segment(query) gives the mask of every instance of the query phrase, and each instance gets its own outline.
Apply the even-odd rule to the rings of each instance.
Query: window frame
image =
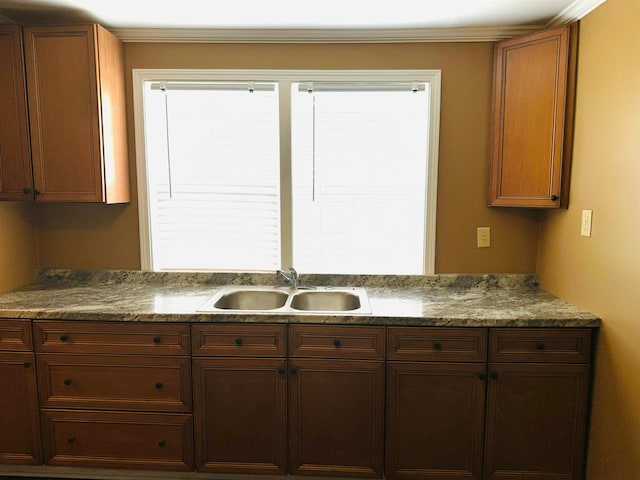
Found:
[[[424,274],[433,274],[435,270],[435,254],[440,111],[441,83],[441,70],[299,70],[231,69],[132,69],[134,125],[136,160],[141,270],[152,270],[152,246],[148,197],[144,113],[144,83],[150,81],[270,81],[278,83],[280,103],[280,171],[281,197],[281,267],[289,267],[292,261],[292,215],[291,188],[281,188],[291,184],[290,92],[292,82],[327,81],[350,82],[417,82],[429,84],[429,122],[427,162],[427,186],[425,204],[425,216]]]

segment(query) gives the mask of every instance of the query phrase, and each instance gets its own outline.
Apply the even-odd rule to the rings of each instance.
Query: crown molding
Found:
[[[546,25],[548,27],[556,26],[565,24],[580,20],[582,18],[594,10],[607,0],[576,0],[563,10]]]
[[[544,25],[514,26],[458,28],[382,29],[197,29],[117,28],[109,30],[123,41],[129,43],[143,42],[160,43],[401,43],[424,42],[492,42],[544,29]]]

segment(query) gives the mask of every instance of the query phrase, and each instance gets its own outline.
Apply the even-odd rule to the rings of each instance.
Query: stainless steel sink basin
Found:
[[[224,294],[214,303],[214,307],[218,309],[233,310],[271,310],[283,307],[287,301],[289,296],[286,292],[274,290],[239,290]]]
[[[204,312],[255,313],[312,314],[335,314],[339,313],[358,314],[367,314],[371,312],[365,288],[353,287],[316,287],[292,289],[283,289],[283,287],[251,286],[227,286],[221,288],[216,294],[205,302],[197,311]]]
[[[322,291],[308,291],[297,293],[293,296],[290,304],[291,308],[298,310],[311,311],[350,311],[359,309],[361,305],[360,297],[356,294],[348,291],[342,291],[324,290]]]

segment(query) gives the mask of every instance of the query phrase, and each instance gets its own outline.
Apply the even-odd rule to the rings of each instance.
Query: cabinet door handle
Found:
[[[436,342],[435,344],[434,342],[433,348],[436,350],[441,350],[442,348],[442,344],[440,342]]]
[[[162,448],[166,446],[166,441],[164,440],[162,440],[158,442],[158,446]]]
[[[552,195],[550,196],[552,197],[550,197],[552,201],[556,201],[558,200],[558,196],[554,194]]]
[[[161,337],[157,336],[153,338],[153,343],[156,344],[160,344],[161,342]]]
[[[23,194],[25,194],[26,195],[31,193],[31,189],[27,187],[23,188]]]
[[[25,368],[30,368],[32,365],[32,363],[30,362],[24,362],[23,365]]]
[[[290,370],[290,374],[292,375],[296,375],[298,372],[298,368],[296,367],[291,367]]]
[[[537,342],[536,344],[536,348],[539,350],[543,350],[547,347],[546,346],[545,344],[541,342]]]
[[[72,380],[70,379],[66,379],[63,381],[64,385],[68,386],[72,384]]]
[[[71,444],[75,443],[76,439],[75,437],[71,437],[68,439],[68,443]]]
[[[158,382],[155,384],[155,388],[159,390],[163,388],[163,384],[162,382]]]
[[[59,337],[60,341],[65,342],[69,340],[69,336],[65,334],[64,334]]]
[[[278,367],[278,371],[277,369],[279,375],[284,375],[286,373],[286,369],[281,367],[279,369]]]
[[[497,379],[499,378],[499,374],[495,372],[491,373],[491,378],[493,379]]]
[[[41,193],[38,189],[34,189],[34,193],[36,196],[41,194]]]
[[[243,342],[242,338],[236,338],[235,340],[235,344],[238,346],[240,346],[244,343]]]
[[[478,374],[478,376],[479,379],[484,381],[486,379],[486,375],[486,374],[482,373]]]
[[[335,339],[333,342],[334,346],[337,348],[341,347],[341,341],[339,339]]]

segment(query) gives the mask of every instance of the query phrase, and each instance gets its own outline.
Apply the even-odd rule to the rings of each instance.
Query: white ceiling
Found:
[[[257,41],[260,37],[295,36],[328,40],[338,32],[352,40],[380,31],[383,38],[391,33],[398,38],[438,31],[458,32],[463,36],[471,33],[508,36],[518,32],[536,29],[577,19],[601,4],[605,0],[0,0],[0,20],[9,23],[48,23],[97,22],[134,42],[141,35],[148,40],[155,35],[166,35],[166,29],[200,32],[207,31],[209,35],[229,35]]]

